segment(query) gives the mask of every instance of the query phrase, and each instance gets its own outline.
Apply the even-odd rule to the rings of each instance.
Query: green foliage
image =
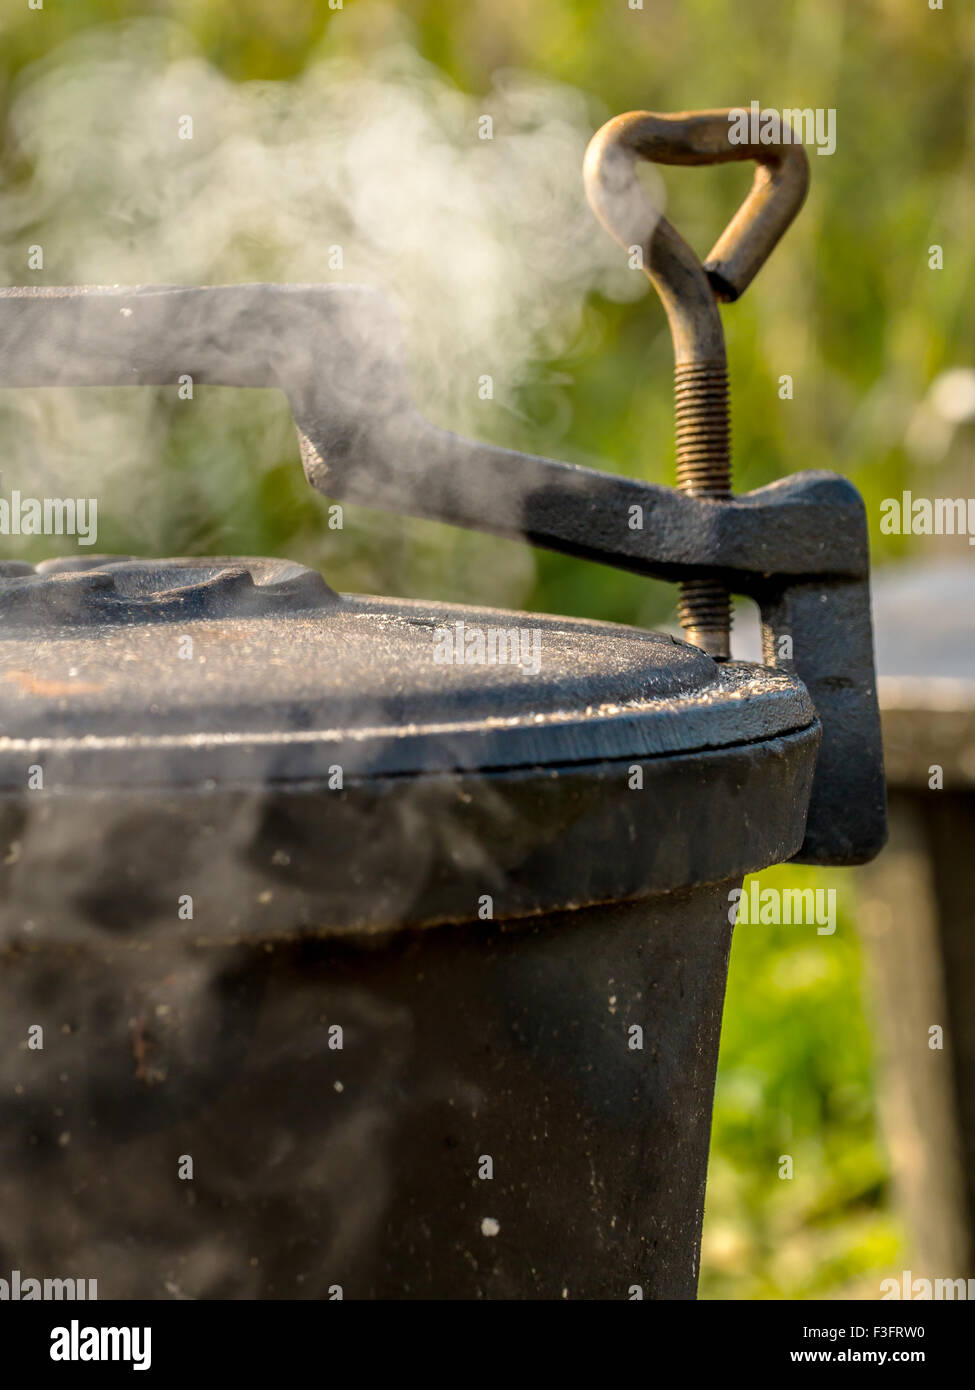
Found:
[[[879,1284],[901,1256],[902,1234],[891,1212],[885,1159],[878,1140],[873,1085],[873,1055],[861,989],[860,947],[855,926],[855,884],[849,872],[783,866],[757,875],[761,888],[835,889],[838,908],[835,933],[819,934],[815,925],[766,925],[750,922],[736,926],[722,1035],[702,1257],[702,1296],[724,1298],[813,1298],[879,1295]],[[779,1176],[783,1157],[792,1158],[792,1177]]]

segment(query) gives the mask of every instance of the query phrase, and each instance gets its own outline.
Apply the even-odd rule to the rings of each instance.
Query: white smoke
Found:
[[[193,51],[181,31],[152,20],[88,32],[24,74],[3,137],[26,175],[0,192],[0,271],[6,284],[211,284],[263,280],[305,283],[363,282],[389,291],[405,324],[417,399],[433,420],[464,432],[512,436],[519,388],[544,373],[544,360],[571,354],[582,333],[585,302],[594,289],[618,299],[643,294],[646,285],[594,219],[582,194],[581,165],[588,138],[604,116],[577,90],[521,73],[502,73],[483,97],[466,96],[403,42],[384,49],[366,66],[338,58],[318,60],[294,81],[233,83]],[[17,392],[0,397],[0,428],[8,441],[3,483],[39,492],[39,475],[55,494],[103,492],[101,518],[118,511],[148,551],[185,534],[191,544],[194,498],[219,514],[242,484],[229,470],[243,448],[255,469],[297,454],[286,409],[276,397],[242,403],[238,392],[207,403],[183,439],[189,477],[161,476],[159,466],[172,418],[155,391]],[[43,271],[28,269],[30,247],[43,248]],[[478,394],[485,376],[493,381],[493,401]]]

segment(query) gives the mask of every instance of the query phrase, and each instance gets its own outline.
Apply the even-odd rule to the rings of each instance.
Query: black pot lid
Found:
[[[583,620],[394,599],[338,595],[317,573],[294,563],[260,559],[177,559],[153,561],[99,556],[0,566],[0,786],[23,787],[28,765],[43,765],[46,786],[183,786],[319,779],[338,766],[346,777],[505,769],[667,755],[771,739],[815,724],[815,712],[801,683],[783,672],[736,663],[717,664],[704,653],[668,635]]]
[[[137,940],[140,946],[263,940],[304,933],[366,933],[473,920],[489,894],[495,919],[511,919],[726,881],[794,854],[802,841],[821,728],[802,684],[783,672],[713,660],[671,636],[571,619],[336,594],[312,570],[273,560],[136,560],[90,556],[38,566],[7,565],[0,575],[0,929],[25,943]]]

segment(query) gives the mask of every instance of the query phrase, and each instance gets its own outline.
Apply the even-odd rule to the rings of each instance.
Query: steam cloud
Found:
[[[579,91],[519,73],[501,73],[485,96],[465,96],[403,42],[387,47],[366,67],[336,57],[319,61],[292,82],[234,84],[188,48],[185,35],[155,20],[91,31],[28,71],[12,106],[4,139],[26,172],[19,183],[0,189],[0,258],[6,284],[211,284],[264,280],[297,283],[365,282],[390,292],[405,326],[417,399],[434,420],[467,433],[484,432],[484,406],[477,394],[479,377],[493,377],[496,408],[512,410],[519,385],[539,372],[537,362],[571,351],[581,332],[585,299],[595,288],[614,298],[634,298],[646,289],[586,207],[581,178],[582,157],[593,128],[604,118]],[[8,440],[3,485],[59,495],[102,493],[101,517],[120,513],[150,553],[193,527],[180,513],[180,489],[157,468],[170,422],[155,393],[118,391],[20,392],[0,396],[0,426]],[[272,398],[249,402],[222,392],[220,403],[208,403],[206,438],[185,440],[194,486],[214,503],[231,489],[225,446],[246,428],[248,456],[270,464],[297,452],[286,411]],[[29,247],[43,247],[43,272],[28,270]],[[484,116],[491,117],[493,139],[479,138]]]

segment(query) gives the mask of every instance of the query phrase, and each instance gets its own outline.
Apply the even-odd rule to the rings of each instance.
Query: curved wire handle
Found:
[[[591,206],[606,228],[626,248],[641,247],[644,270],[664,304],[674,344],[677,486],[695,496],[721,500],[731,495],[731,460],[726,353],[718,300],[735,300],[749,284],[799,210],[807,191],[809,172],[805,154],[788,125],[789,142],[772,145],[732,141],[733,124],[751,113],[738,109],[664,115],[636,111],[613,118],[591,140],[584,161],[585,187]],[[635,172],[638,158],[662,164],[695,165],[754,159],[758,165],[750,193],[714,246],[704,265],[644,192]],[[728,591],[715,582],[695,580],[682,586],[678,613],[687,639],[719,660],[730,656],[731,605]]]
[[[750,114],[742,108],[670,114],[628,112],[607,122],[590,141],[584,161],[585,187],[591,206],[608,231],[624,246],[640,245],[645,251],[645,269],[665,305],[672,326],[676,361],[724,359],[724,341],[714,300],[733,301],[744,292],[800,209],[808,188],[809,170],[805,152],[789,126],[791,141],[770,145],[730,140],[734,119]],[[703,263],[648,198],[635,175],[637,159],[668,165],[702,165],[754,159],[758,163],[750,192]]]

